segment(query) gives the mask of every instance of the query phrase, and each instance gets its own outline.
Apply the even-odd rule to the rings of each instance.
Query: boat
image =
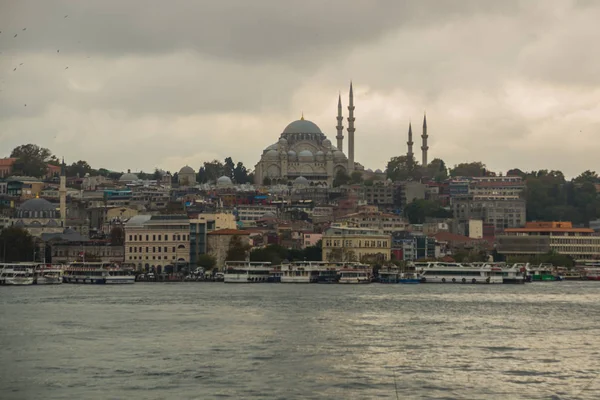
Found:
[[[34,284],[40,285],[53,284],[63,284],[63,271],[62,267],[49,264],[39,264],[34,270]]]
[[[596,267],[588,267],[584,269],[584,276],[586,280],[599,281],[600,281],[600,268]]]
[[[527,273],[529,281],[534,282],[542,282],[562,280],[556,277],[553,271],[554,268],[552,264],[543,264],[543,263],[536,266],[527,266]]]
[[[33,265],[29,264],[11,263],[0,264],[0,285],[23,286],[28,285],[32,285],[34,282]]]
[[[309,262],[295,262],[282,265],[281,268],[282,273],[281,278],[281,283],[318,283],[319,271],[323,268],[316,262]]]
[[[338,283],[339,279],[338,269],[334,267],[326,266],[325,266],[319,270],[319,274],[317,278],[317,283],[331,284],[332,283]]]
[[[381,268],[378,272],[378,277],[377,281],[380,283],[398,283],[400,278],[400,272],[397,268],[391,267],[383,267],[385,268]]]
[[[349,265],[339,270],[339,279],[338,283],[343,284],[367,284],[372,282],[372,271],[370,267],[358,264],[354,265]]]
[[[271,262],[234,261],[225,261],[224,281],[226,283],[258,283],[269,282],[272,271]]]
[[[494,266],[477,266],[463,265],[459,263],[432,262],[428,264],[419,271],[422,283],[460,283],[464,284],[468,283],[477,284],[499,284],[503,283],[502,268]]]
[[[410,272],[403,272],[405,273],[401,273],[398,282],[402,284],[417,284],[421,283],[421,278],[418,273]]]
[[[77,284],[131,284],[135,283],[135,277],[132,270],[123,268],[115,264],[103,262],[72,262],[63,270],[63,282]]]
[[[280,266],[277,266],[272,269],[269,277],[267,281],[271,283],[280,283],[283,273]]]

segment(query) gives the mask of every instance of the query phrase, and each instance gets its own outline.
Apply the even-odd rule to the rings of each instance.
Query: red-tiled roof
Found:
[[[556,233],[594,233],[594,230],[590,228],[551,228],[541,227],[539,228],[508,228],[504,229],[504,233],[531,233],[535,232]]]
[[[223,229],[214,231],[208,233],[208,235],[249,235],[249,232],[243,231],[244,230],[230,229]]]
[[[464,242],[462,243],[468,242],[481,240],[479,239],[475,239],[465,236],[448,232],[439,232],[433,235],[433,236],[436,240],[440,241],[455,242]]]
[[[12,166],[15,162],[18,159],[16,158],[0,158],[0,166]]]

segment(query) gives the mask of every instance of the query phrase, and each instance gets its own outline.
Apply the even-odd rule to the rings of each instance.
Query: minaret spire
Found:
[[[422,152],[422,166],[425,167],[429,164],[428,163],[427,152],[429,148],[427,142],[428,137],[427,130],[426,114],[424,113],[423,127],[422,140],[422,144],[421,148]]]
[[[60,216],[63,229],[66,228],[66,166],[64,160],[64,156],[61,163],[60,178],[60,185],[59,189],[60,205]]]
[[[408,147],[407,157],[410,159],[414,158],[413,147],[414,141],[413,143],[412,128],[410,120],[409,122],[408,139],[407,143]]]
[[[349,102],[348,111],[349,109],[348,124],[348,129],[347,127],[348,135],[348,172],[350,173],[354,171],[354,135],[355,131],[354,124],[355,119],[354,117],[354,113],[353,88],[352,82],[350,82]]]
[[[343,120],[342,111],[341,94],[340,92],[338,99],[338,107],[337,124],[336,128],[337,132],[336,140],[337,138],[337,146],[338,150],[343,151],[343,138],[344,140],[343,131],[343,126],[342,124]]]

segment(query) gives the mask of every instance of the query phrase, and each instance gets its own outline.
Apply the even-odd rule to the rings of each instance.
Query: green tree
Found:
[[[232,179],[232,181],[234,177],[233,173],[235,168],[235,164],[231,157],[227,157],[224,161],[224,170],[223,175],[228,177]]]
[[[224,164],[217,160],[214,160],[210,162],[204,162],[204,165],[203,165],[206,182],[215,182],[220,177],[227,174],[226,173]]]
[[[469,163],[460,163],[452,168],[450,170],[450,176],[455,177],[478,177],[486,175],[486,166],[481,162],[471,162]]]
[[[215,257],[212,256],[207,254],[200,254],[197,261],[197,266],[203,268],[207,271],[212,270],[216,265],[216,261]]]
[[[448,170],[445,163],[442,159],[436,158],[429,163],[426,168],[426,173],[428,177],[438,182],[442,182],[448,178]]]
[[[92,173],[93,171],[90,165],[86,161],[80,160],[66,167],[66,175],[69,177],[73,177],[77,176],[80,177],[84,177],[86,173]]]
[[[233,181],[239,184],[242,184],[250,182],[249,180],[248,171],[247,169],[242,162],[238,162],[234,169],[233,170]]]
[[[590,183],[594,184],[599,182],[599,178],[596,172],[594,171],[587,170],[581,174],[573,180],[576,183]]]
[[[9,262],[32,261],[35,248],[35,244],[33,236],[26,230],[20,227],[11,226],[2,230],[0,234],[0,251],[2,251],[2,258],[4,262]]]
[[[351,179],[349,175],[343,170],[338,170],[334,178],[333,185],[333,187],[337,187],[348,184],[349,183]]]
[[[156,181],[160,181],[162,178],[164,174],[164,171],[162,171],[157,168],[155,168],[152,178],[152,179]]]
[[[245,261],[247,253],[251,246],[243,244],[242,240],[240,235],[233,235],[230,240],[226,256],[226,261]]]
[[[363,173],[360,171],[353,171],[350,177],[351,179],[351,183],[354,184],[358,184],[363,183]]]
[[[404,208],[404,214],[411,224],[423,224],[426,220],[427,217],[436,218],[452,218],[452,212],[442,207],[435,201],[420,199],[415,199]]]
[[[387,164],[386,171],[387,177],[393,181],[398,181],[421,180],[423,172],[418,163],[414,158],[403,155],[391,158]]]
[[[27,144],[16,147],[12,150],[10,157],[17,159],[13,165],[13,173],[16,175],[20,175],[31,176],[40,178],[46,175],[48,167],[47,166],[49,162],[57,160],[56,159],[47,148],[43,148],[33,144]]]

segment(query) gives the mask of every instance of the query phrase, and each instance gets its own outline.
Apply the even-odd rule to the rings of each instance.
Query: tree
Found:
[[[233,180],[235,183],[242,184],[247,183],[249,182],[248,175],[248,171],[247,169],[242,162],[238,162],[234,169],[233,170]]]
[[[350,176],[352,185],[353,184],[359,184],[363,182],[363,173],[360,171],[353,171],[351,175]]]
[[[386,171],[387,177],[393,181],[399,181],[420,180],[422,176],[422,170],[414,158],[403,155],[404,156],[393,157],[387,164]]]
[[[450,176],[455,177],[463,176],[464,177],[478,177],[485,176],[486,168],[485,164],[481,162],[472,162],[470,163],[461,163],[457,165],[450,169]]]
[[[442,207],[435,201],[420,199],[415,199],[405,207],[404,214],[409,220],[411,224],[423,224],[426,220],[427,217],[436,218],[452,218],[452,212]]]
[[[448,178],[448,170],[445,163],[442,159],[436,158],[429,163],[426,168],[426,173],[428,177],[438,182],[442,182]]]
[[[217,179],[225,174],[225,168],[224,164],[217,160],[214,160],[210,162],[204,162],[204,169],[203,173],[205,176],[206,182],[216,182]],[[229,176],[231,175],[226,175]]]
[[[213,256],[206,254],[200,254],[197,261],[197,266],[200,267],[204,268],[206,271],[211,270],[216,266],[216,260]]]
[[[164,171],[162,171],[157,168],[156,167],[152,177],[153,180],[158,181],[162,180],[163,174],[164,176]]]
[[[521,176],[519,177],[525,178],[527,174],[521,170],[517,168],[514,168],[507,171],[506,176]]]
[[[336,174],[333,183],[333,187],[338,187],[349,183],[351,179],[349,175],[343,170],[340,169]]]
[[[230,240],[226,257],[225,261],[245,261],[247,253],[251,246],[243,244],[240,235],[233,235]]]
[[[93,170],[89,164],[86,161],[80,160],[66,167],[66,175],[69,177],[73,177],[77,176],[80,177],[84,177],[87,173],[91,174]]]
[[[573,180],[576,183],[586,183],[586,182],[594,184],[599,182],[599,178],[596,172],[594,171],[587,170],[581,174]]]
[[[0,249],[2,256],[3,262],[9,262],[32,261],[34,256],[35,244],[33,236],[26,230],[20,227],[11,226],[2,230],[0,234]]]
[[[111,245],[116,246],[123,246],[125,241],[125,236],[124,229],[120,226],[114,226],[111,230],[109,235],[110,237],[110,241]]]
[[[223,166],[224,166],[223,173],[223,175],[228,177],[232,179],[233,181],[234,175],[233,177],[233,172],[235,168],[235,164],[232,159],[231,157],[226,157],[228,158],[225,158]]]
[[[57,160],[56,159],[47,148],[42,148],[33,144],[27,144],[16,147],[12,150],[10,157],[17,159],[13,165],[13,170],[14,174],[19,175],[31,176],[40,178],[46,175],[48,167],[47,166],[49,162]]]

